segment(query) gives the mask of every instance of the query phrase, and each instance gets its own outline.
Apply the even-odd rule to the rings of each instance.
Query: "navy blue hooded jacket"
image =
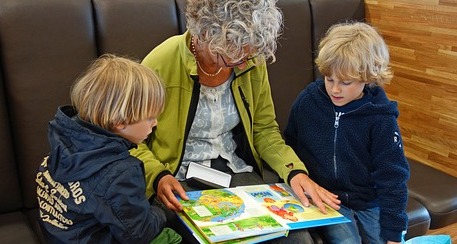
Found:
[[[296,152],[308,168],[310,178],[323,187],[338,195],[343,205],[356,210],[380,207],[380,214],[381,236],[387,240],[400,240],[401,232],[407,228],[407,216],[405,211],[407,202],[407,181],[409,177],[409,167],[403,151],[403,146],[397,120],[399,114],[396,102],[389,101],[382,87],[364,87],[364,97],[340,107],[335,107],[327,94],[323,80],[319,80],[310,84],[297,98],[292,108],[287,126],[284,133],[286,141]]]
[[[49,123],[48,132],[48,137],[51,147],[50,154],[41,165],[37,174],[37,192],[40,214],[40,222],[48,243],[148,243],[164,229],[166,218],[162,209],[150,205],[145,195],[145,183],[143,163],[130,155],[128,150],[136,145],[119,136],[77,118],[73,107],[67,106],[58,109],[54,120]]]

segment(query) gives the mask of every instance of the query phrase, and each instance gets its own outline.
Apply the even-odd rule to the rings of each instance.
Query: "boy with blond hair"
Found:
[[[309,176],[324,188],[337,195],[341,203],[339,211],[353,222],[322,227],[328,243],[368,243],[372,244],[383,243],[400,243],[403,231],[407,228],[406,206],[407,202],[407,181],[409,177],[409,168],[404,154],[402,140],[397,122],[398,112],[397,103],[389,100],[381,86],[392,78],[389,66],[389,52],[384,40],[372,26],[359,22],[335,24],[329,29],[319,45],[319,52],[316,63],[324,79],[312,83],[299,95],[293,106],[285,132],[286,142],[292,146],[309,170]]]
[[[130,155],[129,151],[146,138],[157,124],[156,118],[163,110],[165,93],[158,76],[151,70],[129,59],[110,55],[104,55],[91,64],[86,72],[75,82],[71,92],[72,106],[59,107],[54,119],[49,123],[48,134],[51,151],[40,166],[36,176],[40,223],[47,243],[148,243],[153,242],[180,243],[181,237],[172,230],[165,227],[166,217],[164,211],[158,207],[150,205],[145,194],[145,183],[143,163]]]

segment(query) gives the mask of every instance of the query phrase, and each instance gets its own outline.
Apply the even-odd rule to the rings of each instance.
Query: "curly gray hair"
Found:
[[[277,46],[277,38],[281,35],[283,24],[283,18],[282,13],[276,5],[277,0],[188,0],[186,11],[187,28],[191,35],[198,38],[198,42],[207,44],[212,54],[220,53],[226,56],[235,62],[245,58],[248,54],[256,56],[266,60],[271,59],[271,63],[275,61],[275,53]]]

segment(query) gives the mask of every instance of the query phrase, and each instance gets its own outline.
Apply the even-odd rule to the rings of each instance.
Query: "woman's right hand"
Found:
[[[175,193],[177,193],[181,198],[185,200],[189,200],[184,190],[179,181],[175,179],[172,175],[166,175],[160,179],[158,185],[157,194],[158,200],[160,200],[165,206],[171,210],[176,211],[182,211],[182,206],[177,198],[176,199]]]

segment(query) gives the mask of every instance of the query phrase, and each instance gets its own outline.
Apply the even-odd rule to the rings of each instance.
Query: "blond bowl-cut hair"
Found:
[[[113,131],[116,125],[125,124],[123,125],[132,124],[147,119],[154,118],[160,114],[163,110],[165,101],[165,92],[160,79],[156,73],[150,69],[128,58],[120,57],[110,54],[105,54],[100,57],[91,64],[88,68],[75,82],[71,90],[71,102],[78,112],[78,116],[82,119],[109,131]]]
[[[372,85],[382,85],[388,82],[392,79],[392,74],[389,64],[389,51],[385,42],[379,33],[371,25],[361,22],[345,22],[331,26],[322,40],[319,45],[319,52],[315,62],[321,74],[325,76],[330,76],[334,75],[341,80],[350,80],[363,82]]]

